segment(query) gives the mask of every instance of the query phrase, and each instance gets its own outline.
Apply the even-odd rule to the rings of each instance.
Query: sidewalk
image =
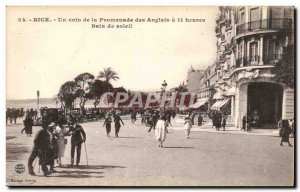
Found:
[[[252,129],[250,133],[246,132],[247,131],[242,131],[239,129],[233,126],[233,124],[228,124],[225,129],[225,132],[221,127],[220,131],[216,131],[216,129],[214,128],[212,128],[212,123],[210,122],[206,122],[204,125],[200,126],[196,125],[198,124],[193,125],[192,129],[190,130],[193,131],[208,132],[222,134],[236,134],[247,135],[266,136],[279,137],[279,131],[276,129]],[[183,122],[174,120],[176,121],[171,121],[172,125],[173,126],[169,126],[168,129],[173,130],[184,130],[184,126]]]

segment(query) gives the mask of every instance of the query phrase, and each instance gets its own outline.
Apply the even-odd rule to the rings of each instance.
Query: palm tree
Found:
[[[106,82],[109,82],[111,79],[117,81],[115,80],[119,79],[118,75],[112,68],[108,67],[109,68],[104,68],[103,71],[100,71],[98,77],[99,78],[105,79]]]

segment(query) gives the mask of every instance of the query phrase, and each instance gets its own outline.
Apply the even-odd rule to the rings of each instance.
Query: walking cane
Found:
[[[36,157],[34,164],[33,168],[34,166],[34,169],[37,161],[37,159]]]
[[[88,167],[88,159],[87,155],[86,144],[84,140],[85,151],[86,155],[87,165]]]

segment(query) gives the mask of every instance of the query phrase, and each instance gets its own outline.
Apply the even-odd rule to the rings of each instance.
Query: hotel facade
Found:
[[[294,41],[294,7],[278,7],[244,6],[242,7],[219,7],[219,12],[215,19],[216,23],[215,31],[217,39],[216,45],[217,47],[216,62],[205,70],[200,80],[199,86],[198,97],[209,101],[213,100],[210,110],[226,111],[228,117],[228,121],[238,128],[242,127],[242,118],[245,116],[251,117],[254,113],[259,116],[260,128],[274,128],[280,117],[284,119],[290,119],[294,118],[294,89],[275,80],[276,75],[273,70],[276,64],[289,54],[289,57],[293,57]],[[294,62],[288,64],[294,66]],[[211,80],[210,76],[215,76]]]

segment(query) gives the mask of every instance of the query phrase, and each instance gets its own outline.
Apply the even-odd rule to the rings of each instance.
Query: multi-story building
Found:
[[[274,126],[281,116],[284,119],[290,119],[294,117],[294,90],[282,83],[276,82],[274,78],[276,74],[272,70],[277,63],[282,62],[283,56],[290,50],[294,48],[294,7],[270,7],[250,6],[248,7],[221,7],[216,19],[217,26],[215,30],[217,38],[217,81],[215,86],[217,93],[213,96],[217,101],[212,107],[212,109],[221,110],[227,110],[231,119],[235,126],[240,128],[243,116],[250,117],[254,114],[258,115],[261,127],[267,127]],[[294,66],[294,63],[289,64]]]
[[[198,91],[199,91],[200,86],[199,88],[200,79],[203,75],[204,71],[202,70],[194,70],[192,66],[191,67],[188,72],[187,79],[187,89],[189,93],[194,93]]]

